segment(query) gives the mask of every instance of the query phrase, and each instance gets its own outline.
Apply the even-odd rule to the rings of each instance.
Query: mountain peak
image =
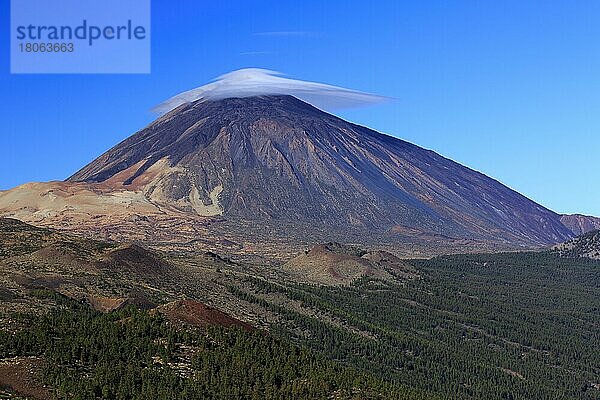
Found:
[[[172,165],[179,163],[182,159],[202,151],[216,140],[223,139],[223,134],[244,148],[248,139],[266,134],[273,139],[279,134],[289,134],[298,127],[336,121],[338,123],[350,125],[342,120],[290,95],[261,95],[245,97],[231,97],[214,100],[200,100],[183,104],[159,118],[137,133],[125,140],[67,179],[71,182],[103,182],[118,173],[144,161],[142,165],[123,182],[129,184],[149,168],[160,160],[167,160]]]
[[[229,98],[241,98],[268,95],[292,95],[316,106],[323,109],[337,109],[378,103],[387,100],[385,97],[331,85],[292,79],[283,77],[281,73],[257,68],[247,68],[225,74],[208,84],[179,94],[158,105],[154,110],[161,113],[167,112],[176,108],[181,105],[200,100],[217,100]]]
[[[235,220],[261,221],[269,226],[301,223],[318,226],[317,230],[342,232],[368,230],[383,234],[413,230],[443,237],[481,239],[505,243],[554,244],[573,235],[560,221],[558,215],[533,202],[496,181],[427,150],[403,141],[342,120],[290,95],[271,94],[196,101],[182,104],[110,150],[72,176],[68,181],[100,184],[115,189],[121,188],[142,193],[145,199],[161,208],[203,217],[220,216]]]

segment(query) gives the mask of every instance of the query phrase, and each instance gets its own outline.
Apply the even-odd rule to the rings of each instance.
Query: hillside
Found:
[[[416,270],[391,253],[380,251],[366,251],[356,247],[334,243],[329,243],[316,246],[284,264],[283,269],[293,276],[296,281],[328,285],[348,284],[364,276],[383,279],[389,279],[394,276],[410,279],[417,277]]]
[[[564,243],[554,246],[552,250],[560,255],[560,256],[568,258],[576,258],[583,257],[593,259],[600,260],[600,230],[596,230],[594,231],[590,231]]]
[[[579,214],[571,214],[569,215],[562,215],[560,219],[563,224],[567,227],[576,235],[580,235],[591,231],[600,229],[600,218],[596,217],[583,215]]]

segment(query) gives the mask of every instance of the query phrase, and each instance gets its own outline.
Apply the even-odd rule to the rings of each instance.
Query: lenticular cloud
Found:
[[[155,107],[153,111],[160,113],[165,113],[183,104],[199,100],[215,100],[234,97],[246,97],[262,95],[291,95],[322,109],[329,110],[355,107],[378,103],[385,101],[385,97],[325,84],[298,80],[282,77],[280,73],[263,69],[250,68],[234,71],[220,76],[212,83],[178,94]]]

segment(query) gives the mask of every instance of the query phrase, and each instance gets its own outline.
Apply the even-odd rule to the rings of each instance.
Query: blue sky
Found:
[[[426,147],[493,177],[557,212],[577,212],[600,216],[599,134],[600,120],[600,7],[599,1],[378,1],[305,1],[301,2],[237,1],[211,2],[180,0],[176,2],[152,1],[152,73],[147,75],[10,75],[9,70],[9,3],[1,2],[0,15],[7,28],[0,30],[0,102],[0,190],[26,182],[63,179],[124,138],[146,125],[155,117],[149,109],[174,94],[201,85],[226,72],[247,67],[265,68],[282,72],[294,78],[327,83],[393,97],[392,103],[336,113],[347,119]]]

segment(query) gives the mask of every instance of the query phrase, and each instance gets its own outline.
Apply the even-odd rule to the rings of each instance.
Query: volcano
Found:
[[[113,233],[132,228],[118,226],[127,220],[151,242],[198,242],[239,238],[253,233],[285,242],[315,237],[342,241],[351,237],[353,242],[399,241],[408,236],[426,238],[436,241],[470,241],[520,247],[531,247],[563,242],[574,235],[561,221],[560,216],[493,179],[431,151],[407,142],[343,120],[287,94],[191,101],[180,105],[105,153],[63,182],[24,185],[0,194],[0,214],[44,225],[78,230],[80,218],[93,219],[96,229],[109,224]],[[172,221],[168,232],[159,232],[155,220]]]

